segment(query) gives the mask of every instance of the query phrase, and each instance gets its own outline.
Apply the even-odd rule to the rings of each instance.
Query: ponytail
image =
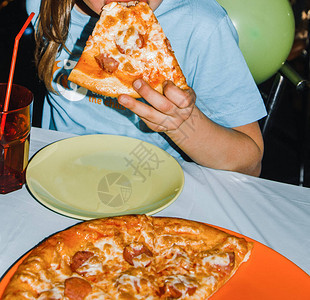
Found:
[[[36,43],[35,56],[35,61],[37,68],[39,78],[44,81],[46,88],[50,91],[55,92],[52,86],[52,81],[53,69],[57,54],[64,49],[68,50],[65,45],[68,34],[72,9],[74,4],[74,0],[42,0],[41,3],[40,12],[35,34]]]

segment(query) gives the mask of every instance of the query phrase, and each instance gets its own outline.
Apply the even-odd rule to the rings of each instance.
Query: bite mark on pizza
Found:
[[[93,220],[81,223],[50,237],[34,248],[30,254],[19,267],[4,292],[2,300],[15,299],[67,299],[71,300],[112,299],[208,299],[231,278],[243,262],[249,258],[253,244],[242,238],[236,237],[215,228],[202,223],[176,218],[152,217],[141,215],[131,215]]]
[[[188,85],[172,49],[171,45],[154,14],[146,2],[132,1],[128,2],[112,2],[104,6],[100,18],[87,42],[82,54],[77,64],[71,72],[69,76],[69,80],[96,93],[107,96],[116,97],[122,94],[127,94],[137,98],[141,96],[132,88],[132,83],[137,79],[143,79],[153,88],[162,94],[163,90],[163,81],[168,80],[173,82],[182,89],[187,89]]]

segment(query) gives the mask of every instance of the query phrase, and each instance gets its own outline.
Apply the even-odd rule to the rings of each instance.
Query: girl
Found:
[[[88,134],[101,133],[131,136],[155,144],[177,158],[183,157],[207,167],[236,171],[257,176],[260,174],[261,161],[263,153],[263,142],[258,122],[266,113],[263,101],[238,47],[238,36],[224,9],[214,0],[203,1],[199,0],[145,0],[153,10],[170,42],[191,90],[180,90],[171,81],[166,82],[163,95],[158,93],[142,80],[135,81],[133,85],[137,92],[141,95],[141,99],[134,99],[125,94],[116,99],[95,94],[68,81],[68,76],[78,60],[104,5],[108,4],[112,0],[27,0],[27,9],[29,13],[34,11],[37,17],[34,21],[36,32],[36,59],[39,77],[43,80],[49,91],[45,99],[41,127],[80,134]]]

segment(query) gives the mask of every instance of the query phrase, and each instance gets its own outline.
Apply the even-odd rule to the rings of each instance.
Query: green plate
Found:
[[[84,220],[103,217],[130,214],[153,214],[170,205],[180,194],[184,185],[184,177],[183,170],[175,159],[166,152],[156,146],[140,140],[127,137],[112,135],[85,135],[62,140],[49,145],[38,152],[29,162],[26,173],[27,186],[34,197],[41,203],[52,210],[67,216]]]

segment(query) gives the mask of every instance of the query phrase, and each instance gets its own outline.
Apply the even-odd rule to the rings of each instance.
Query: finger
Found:
[[[187,89],[181,89],[175,85],[172,81],[168,80],[164,82],[163,87],[163,94],[173,103],[179,108],[183,109],[184,108],[193,106],[195,104],[196,96],[194,92],[191,88]]]
[[[140,79],[137,79],[133,84],[133,86],[138,93],[150,104],[157,110],[167,115],[173,115],[176,109],[176,106],[169,100],[163,95],[155,90],[151,87],[144,81]]]
[[[167,117],[166,115],[147,104],[133,98],[127,95],[122,95],[118,97],[118,102],[125,107],[129,109],[136,114],[141,118],[143,118],[151,122],[159,124],[163,122]]]

